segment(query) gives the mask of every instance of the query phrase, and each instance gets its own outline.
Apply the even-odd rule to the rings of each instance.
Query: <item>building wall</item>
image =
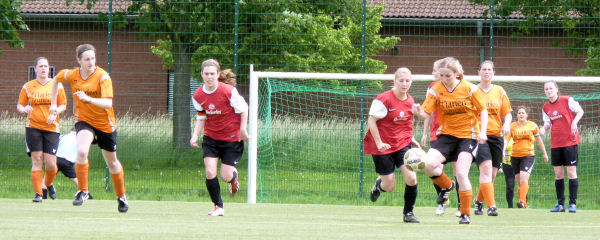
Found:
[[[0,111],[15,112],[19,92],[24,83],[28,81],[27,68],[33,66],[35,58],[42,56],[48,57],[51,66],[55,67],[56,73],[61,69],[78,67],[75,50],[78,45],[88,42],[97,48],[97,66],[108,70],[107,33],[103,25],[81,21],[50,21],[46,20],[43,22],[28,22],[31,32],[20,32],[20,37],[25,43],[25,49],[9,48],[5,43],[0,47],[5,51],[0,57],[0,79],[3,83],[0,88]],[[117,114],[132,113],[165,113],[167,109],[168,76],[167,71],[162,66],[162,60],[149,51],[155,40],[144,39],[129,30],[117,30],[112,33],[111,75],[114,92],[114,106]],[[71,91],[67,83],[66,87],[69,107],[72,107]]]

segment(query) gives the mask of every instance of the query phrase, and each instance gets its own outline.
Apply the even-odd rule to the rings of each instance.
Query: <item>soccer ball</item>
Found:
[[[410,148],[404,155],[404,162],[406,167],[410,170],[414,172],[418,172],[425,168],[426,162],[426,152],[420,148]]]

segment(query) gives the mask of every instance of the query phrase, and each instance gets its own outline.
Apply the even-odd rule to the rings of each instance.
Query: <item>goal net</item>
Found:
[[[372,100],[380,93],[391,88],[394,74],[347,74],[325,73],[259,72],[251,70],[250,101],[250,121],[249,128],[252,138],[249,142],[248,153],[248,202],[351,204],[368,204],[370,190],[377,176],[371,156],[362,152],[362,140],[367,130],[366,121]],[[496,76],[493,82],[505,87],[515,111],[517,106],[524,105],[530,108],[529,120],[542,124],[541,107],[547,101],[543,89],[543,82],[553,80],[558,82],[560,93],[574,97],[584,108],[585,114],[579,125],[583,143],[579,147],[579,205],[592,204],[599,190],[597,184],[600,180],[599,143],[600,78],[586,77],[516,76]],[[536,163],[530,180],[529,201],[531,206],[550,207],[555,204],[554,173],[550,164],[544,164],[541,154],[536,154]],[[421,171],[418,175],[419,191],[417,205],[434,207],[436,195],[431,180]],[[418,104],[423,102],[427,87],[433,80],[432,75],[413,75],[413,83],[409,92]],[[402,175],[396,175],[397,189],[387,197],[380,198],[377,204],[392,205],[403,205],[404,182]],[[495,196],[500,207],[506,207],[505,194],[506,190],[503,174],[499,172],[495,185]],[[474,164],[471,168],[470,179],[476,191],[479,172]],[[422,121],[414,120],[414,133],[417,140],[421,139]],[[465,76],[466,81],[477,82],[479,76]],[[549,137],[545,137],[546,148],[549,154]],[[451,177],[452,171],[449,166],[444,169]]]

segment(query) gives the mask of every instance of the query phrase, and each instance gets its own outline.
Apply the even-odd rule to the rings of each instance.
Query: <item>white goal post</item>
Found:
[[[259,78],[265,78],[296,79],[332,79],[355,80],[394,80],[394,74],[366,74],[344,73],[319,73],[297,72],[270,72],[254,71],[252,63],[250,69],[249,116],[249,121],[248,130],[251,137],[248,141],[248,170],[247,203],[256,204],[257,182],[257,172],[258,120]],[[557,82],[600,83],[600,77],[584,77],[562,76],[494,76],[494,82],[513,82],[517,81],[530,82],[545,82],[549,80],[553,80]],[[431,74],[426,75],[412,74],[413,81],[433,81],[434,79]],[[474,82],[479,81],[479,76],[475,75],[468,75],[463,79]]]

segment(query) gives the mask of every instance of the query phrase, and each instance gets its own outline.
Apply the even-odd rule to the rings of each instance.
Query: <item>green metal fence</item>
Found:
[[[0,89],[1,132],[0,137],[0,179],[6,191],[0,192],[0,197],[31,197],[29,170],[31,163],[24,150],[24,117],[15,111],[16,100],[23,84],[32,78],[33,60],[39,56],[47,57],[55,73],[62,69],[76,67],[75,46],[89,42],[98,49],[97,64],[110,72],[115,90],[114,106],[118,117],[119,156],[125,167],[126,185],[130,199],[142,199],[207,201],[201,151],[187,147],[192,125],[190,95],[201,82],[198,72],[199,63],[208,58],[218,59],[223,69],[230,68],[238,75],[238,90],[248,99],[248,71],[250,63],[259,71],[291,71],[367,73],[391,73],[398,67],[407,66],[416,74],[430,74],[433,61],[444,56],[455,56],[462,62],[467,74],[473,75],[482,59],[494,59],[498,75],[574,76],[580,74],[599,74],[599,11],[597,6],[529,6],[515,9],[527,14],[550,9],[553,13],[568,9],[566,17],[549,18],[545,21],[534,21],[526,15],[512,13],[503,1],[477,1],[479,6],[467,1],[417,1],[412,6],[396,5],[398,1],[337,0],[333,1],[238,1],[123,1],[103,0],[93,1],[90,9],[76,0],[67,5],[65,0],[20,1],[20,14],[31,30],[19,32],[25,48],[12,48],[3,43],[0,64],[2,85]],[[314,200],[293,194],[280,198],[265,198],[259,201],[309,202],[336,203],[365,203],[367,199],[334,187]],[[104,193],[106,182],[102,157],[94,146],[90,156],[90,189],[97,198],[112,198],[112,192]],[[580,191],[590,194],[581,203],[596,208],[600,206],[597,190],[598,174],[592,173],[591,182],[581,182]],[[587,129],[598,129],[598,97],[591,100],[581,125]],[[69,198],[77,189],[61,177],[57,177],[60,198]],[[63,117],[63,132],[68,131],[74,123],[68,110]],[[290,180],[295,185],[322,183],[308,177],[302,181]],[[243,184],[247,165],[244,159],[238,166]],[[245,201],[245,188],[234,201]],[[598,93],[600,89],[581,89],[581,95],[590,91]],[[364,102],[361,109],[366,113],[369,102]],[[541,90],[532,95],[544,97]],[[365,172],[375,172],[366,166]],[[501,199],[503,195],[499,192],[495,197]],[[505,4],[493,8],[491,4]],[[67,96],[72,93],[67,85]],[[70,108],[73,100],[68,97]]]

